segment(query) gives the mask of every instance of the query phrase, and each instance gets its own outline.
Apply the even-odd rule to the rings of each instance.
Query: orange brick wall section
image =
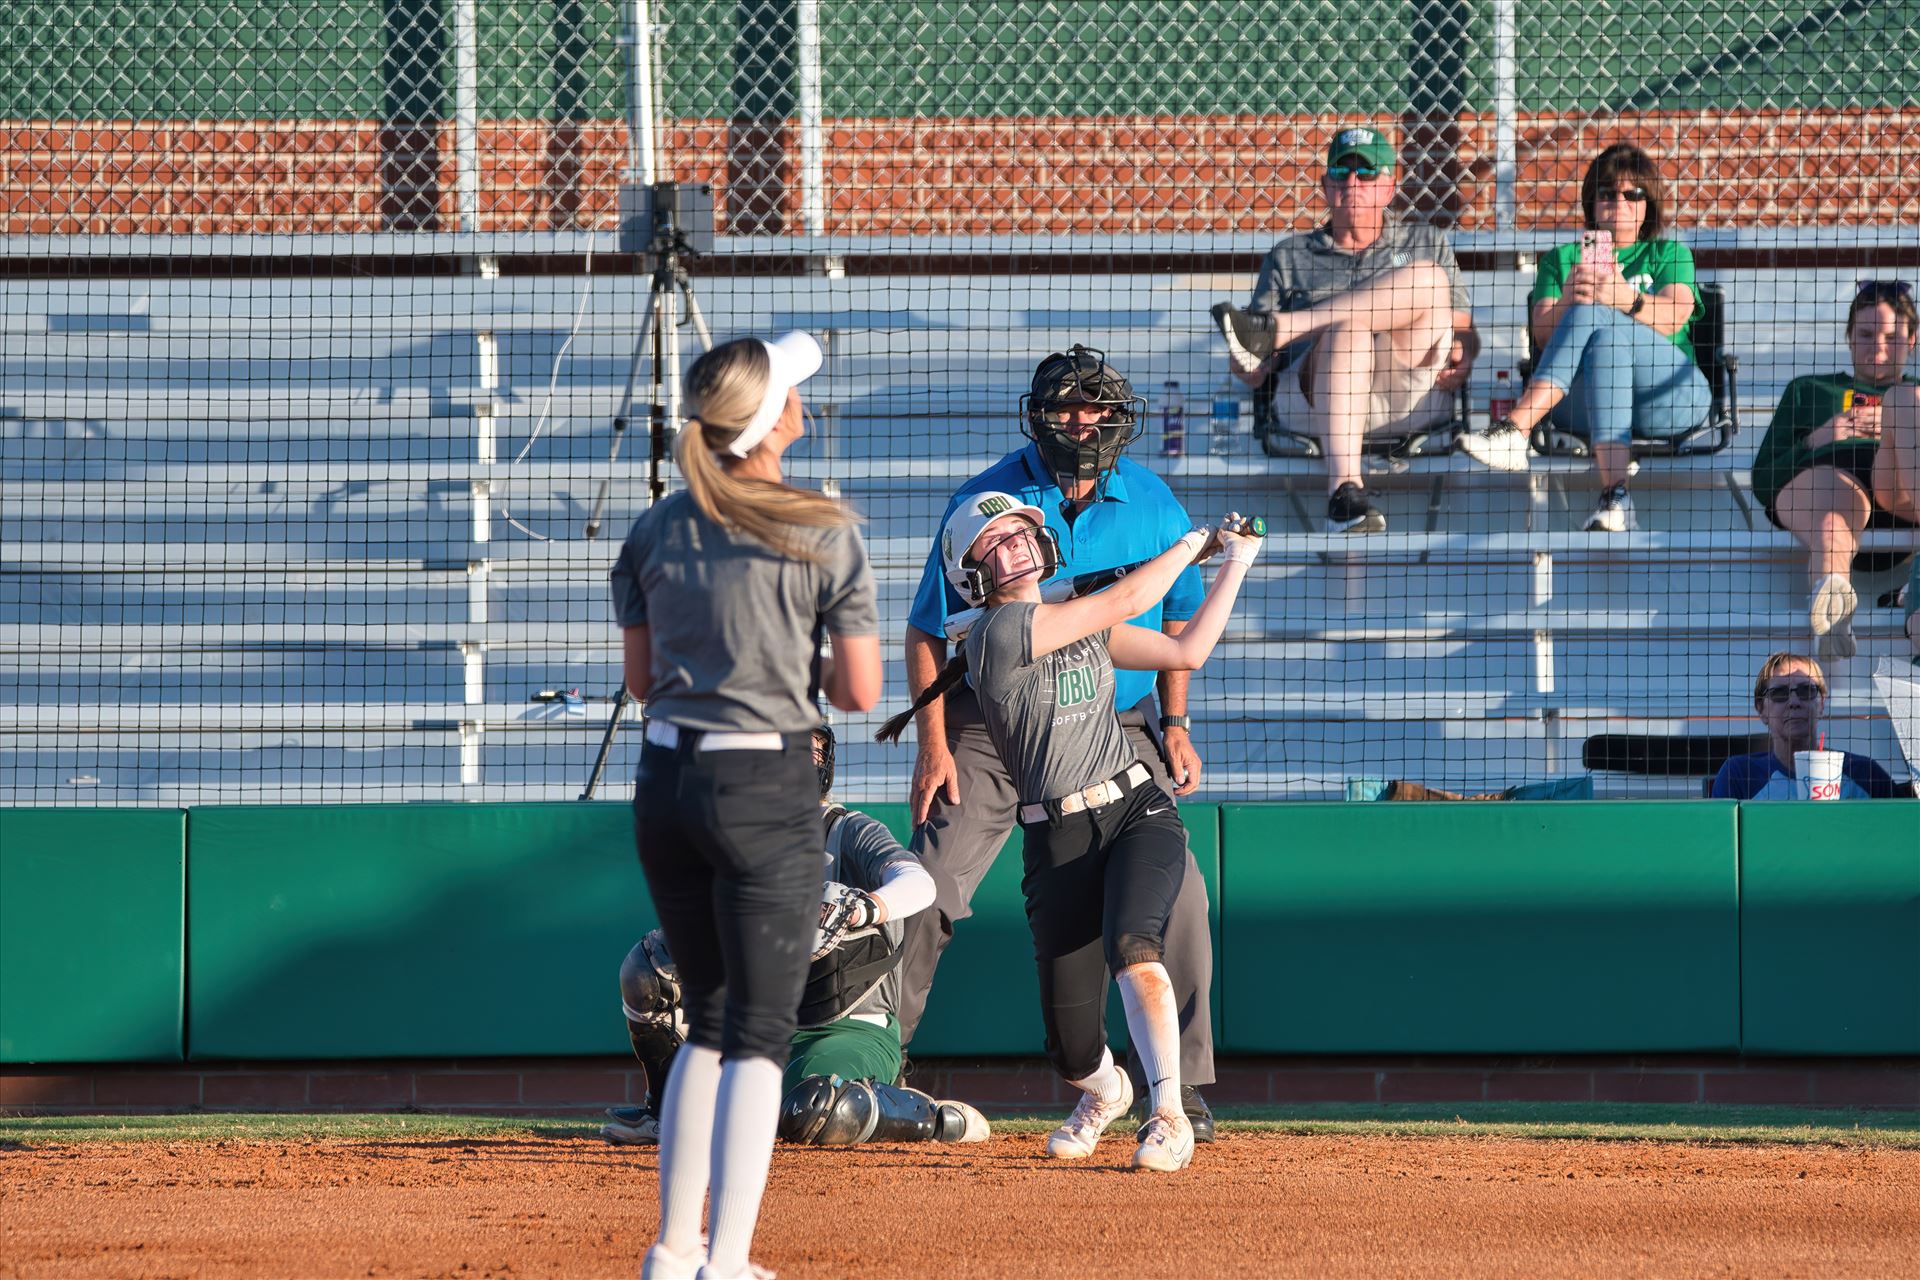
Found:
[[[1319,215],[1314,183],[1332,121],[1308,118],[1144,117],[1086,119],[1032,118],[831,121],[827,129],[828,232],[855,235],[1265,232],[1309,225]],[[452,125],[396,133],[359,121],[0,123],[0,231],[7,234],[254,233],[370,232],[390,225],[396,200],[444,230],[456,227],[456,168]],[[1613,140],[1636,140],[1664,161],[1681,226],[1920,225],[1920,108],[1780,113],[1691,111],[1618,117],[1534,116],[1521,122],[1517,190],[1523,228],[1572,225],[1578,180],[1586,159]],[[611,225],[626,136],[618,122],[491,121],[481,127],[482,230],[547,230]],[[675,177],[714,184],[724,229],[742,232],[797,230],[801,196],[793,128],[683,122],[668,132]],[[1402,185],[1421,208],[1442,211],[1464,230],[1493,227],[1492,117],[1475,115],[1424,128],[1441,159],[1409,165]]]

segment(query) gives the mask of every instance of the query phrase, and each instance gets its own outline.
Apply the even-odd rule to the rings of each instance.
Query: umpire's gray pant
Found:
[[[948,804],[943,793],[935,795],[927,821],[916,827],[910,846],[937,883],[934,908],[914,914],[906,923],[898,972],[902,978],[899,1015],[903,1044],[910,1041],[923,1014],[938,962],[958,922],[970,916],[970,901],[1016,823],[1018,800],[1007,771],[989,741],[973,691],[963,685],[945,699],[947,734],[962,799],[959,805]],[[1210,998],[1213,959],[1205,884],[1189,848],[1186,873],[1165,932],[1165,961],[1180,1014],[1182,1083],[1205,1086],[1215,1080]],[[1157,706],[1151,697],[1119,715],[1122,725],[1154,780],[1171,797],[1174,789],[1158,741],[1147,725],[1157,725]]]

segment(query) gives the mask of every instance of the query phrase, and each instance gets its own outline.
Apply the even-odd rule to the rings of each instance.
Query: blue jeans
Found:
[[[1634,437],[1662,439],[1679,435],[1700,424],[1711,404],[1710,384],[1693,360],[1667,337],[1611,307],[1581,303],[1566,311],[1539,357],[1533,375],[1569,391],[1550,414],[1553,424],[1594,444],[1628,444]]]

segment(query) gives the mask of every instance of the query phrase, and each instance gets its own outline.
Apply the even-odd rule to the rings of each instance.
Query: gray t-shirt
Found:
[[[863,543],[854,527],[803,531],[825,552],[818,562],[785,558],[754,539],[710,521],[684,491],[659,501],[635,521],[610,575],[616,620],[620,627],[649,626],[652,674],[646,714],[695,729],[795,733],[808,731],[821,720],[813,698],[816,655],[822,632],[848,637],[877,635],[876,593]]]
[[[918,858],[901,846],[884,824],[863,812],[847,810],[828,833],[825,855],[825,878],[870,892],[879,888],[895,864],[921,865]],[[848,1014],[897,1014],[900,1004],[901,978],[897,964],[881,981],[875,992],[849,1010]],[[907,919],[890,919],[877,926],[895,949],[902,945]]]
[[[1107,646],[1109,631],[1102,631],[1035,659],[1032,652],[1032,629],[1037,603],[1010,603],[989,610],[967,635],[964,648],[989,737],[1008,769],[1022,804],[1060,798],[1121,773],[1138,758],[1117,718],[1114,703],[1114,671]]]
[[[1469,296],[1460,276],[1457,260],[1446,235],[1429,224],[1388,220],[1379,239],[1361,251],[1336,248],[1326,227],[1290,236],[1276,244],[1263,261],[1248,310],[1266,313],[1301,310],[1357,287],[1382,274],[1417,261],[1434,262],[1444,270],[1450,283],[1452,307],[1461,311],[1469,310]],[[1279,368],[1290,367],[1312,345],[1312,337],[1295,342],[1283,349]]]

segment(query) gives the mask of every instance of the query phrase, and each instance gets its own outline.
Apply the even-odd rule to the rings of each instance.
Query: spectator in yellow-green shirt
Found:
[[[1869,529],[1913,528],[1914,496],[1904,492],[1894,473],[1898,444],[1881,444],[1889,423],[1897,423],[1900,395],[1883,421],[1883,401],[1900,390],[1920,329],[1911,287],[1902,281],[1864,281],[1849,308],[1846,328],[1851,371],[1796,378],[1788,385],[1758,449],[1752,469],[1754,494],[1774,524],[1793,533],[1809,550],[1810,627],[1823,660],[1853,657],[1857,647],[1850,623],[1858,600],[1850,579],[1861,533]]]

